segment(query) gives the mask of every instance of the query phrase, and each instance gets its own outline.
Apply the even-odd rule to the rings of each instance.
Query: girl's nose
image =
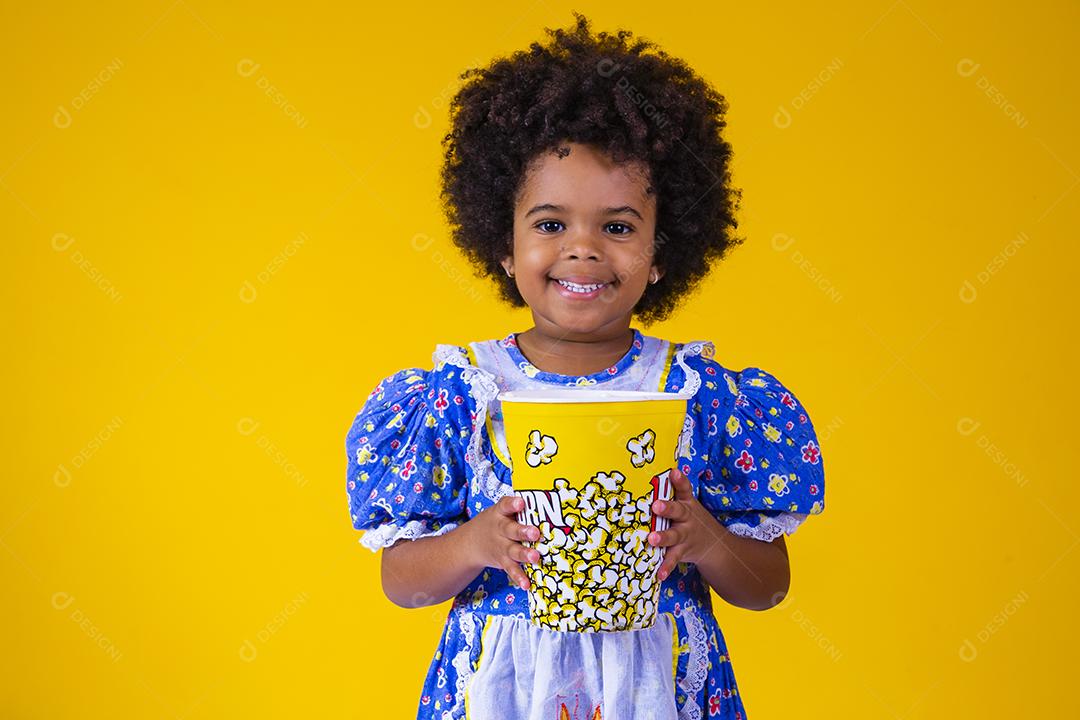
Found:
[[[601,260],[600,242],[591,232],[581,232],[575,234],[571,237],[567,237],[566,243],[562,249],[562,254],[568,259],[580,259]]]

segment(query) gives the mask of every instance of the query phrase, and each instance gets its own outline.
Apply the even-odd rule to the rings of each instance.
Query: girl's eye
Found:
[[[619,222],[605,224],[605,228],[616,235],[626,235],[633,231],[633,227],[625,223]],[[535,227],[545,233],[550,233],[559,232],[563,224],[559,221],[549,220],[538,223]]]
[[[557,232],[557,229],[544,229],[544,226],[558,225],[562,226],[562,222],[549,220],[537,224],[536,227],[542,230],[542,232]]]

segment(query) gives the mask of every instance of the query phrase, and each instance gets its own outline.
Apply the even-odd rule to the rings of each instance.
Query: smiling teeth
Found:
[[[560,285],[574,292],[581,293],[587,293],[592,292],[605,286],[605,284],[595,284],[583,285],[561,280],[556,280]]]

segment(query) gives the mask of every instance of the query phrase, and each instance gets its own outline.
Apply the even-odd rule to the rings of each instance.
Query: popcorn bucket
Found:
[[[540,552],[540,563],[523,565],[532,585],[528,593],[530,621],[542,627],[560,631],[591,632],[636,629],[654,624],[660,594],[656,574],[663,557],[663,549],[648,545],[648,533],[666,529],[668,521],[651,513],[652,502],[674,496],[670,478],[687,412],[687,395],[654,392],[555,390],[511,391],[500,395],[506,441],[510,451],[513,489],[526,503],[517,520],[540,528],[540,540],[527,544]]]

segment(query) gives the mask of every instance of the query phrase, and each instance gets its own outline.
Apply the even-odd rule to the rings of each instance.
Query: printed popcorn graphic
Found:
[[[630,439],[627,444],[627,448],[631,454],[631,463],[635,468],[639,468],[653,461],[654,457],[654,450],[653,446],[655,438],[655,433],[651,430],[647,430],[639,436]]]
[[[554,438],[550,436],[544,435],[538,430],[533,430],[530,434],[529,443],[526,449],[526,462],[532,467],[536,467],[543,463],[550,463],[552,459],[558,452],[558,446]]]
[[[543,627],[563,631],[590,631],[631,629],[649,626],[656,614],[659,584],[655,576],[663,558],[663,549],[650,546],[646,540],[650,531],[667,529],[669,520],[652,515],[651,506],[656,499],[671,499],[670,466],[651,477],[648,491],[636,496],[624,487],[627,478],[619,470],[596,471],[582,486],[575,488],[567,478],[556,478],[551,488],[517,490],[525,505],[517,520],[540,528],[541,540],[529,544],[540,552],[540,564],[525,564],[524,569],[533,587],[529,597],[531,620]],[[638,468],[654,460],[655,431],[648,429],[625,442],[631,465]],[[529,458],[536,448],[537,430],[532,431],[525,456],[531,468],[537,466]],[[555,437],[543,436],[557,449]]]

